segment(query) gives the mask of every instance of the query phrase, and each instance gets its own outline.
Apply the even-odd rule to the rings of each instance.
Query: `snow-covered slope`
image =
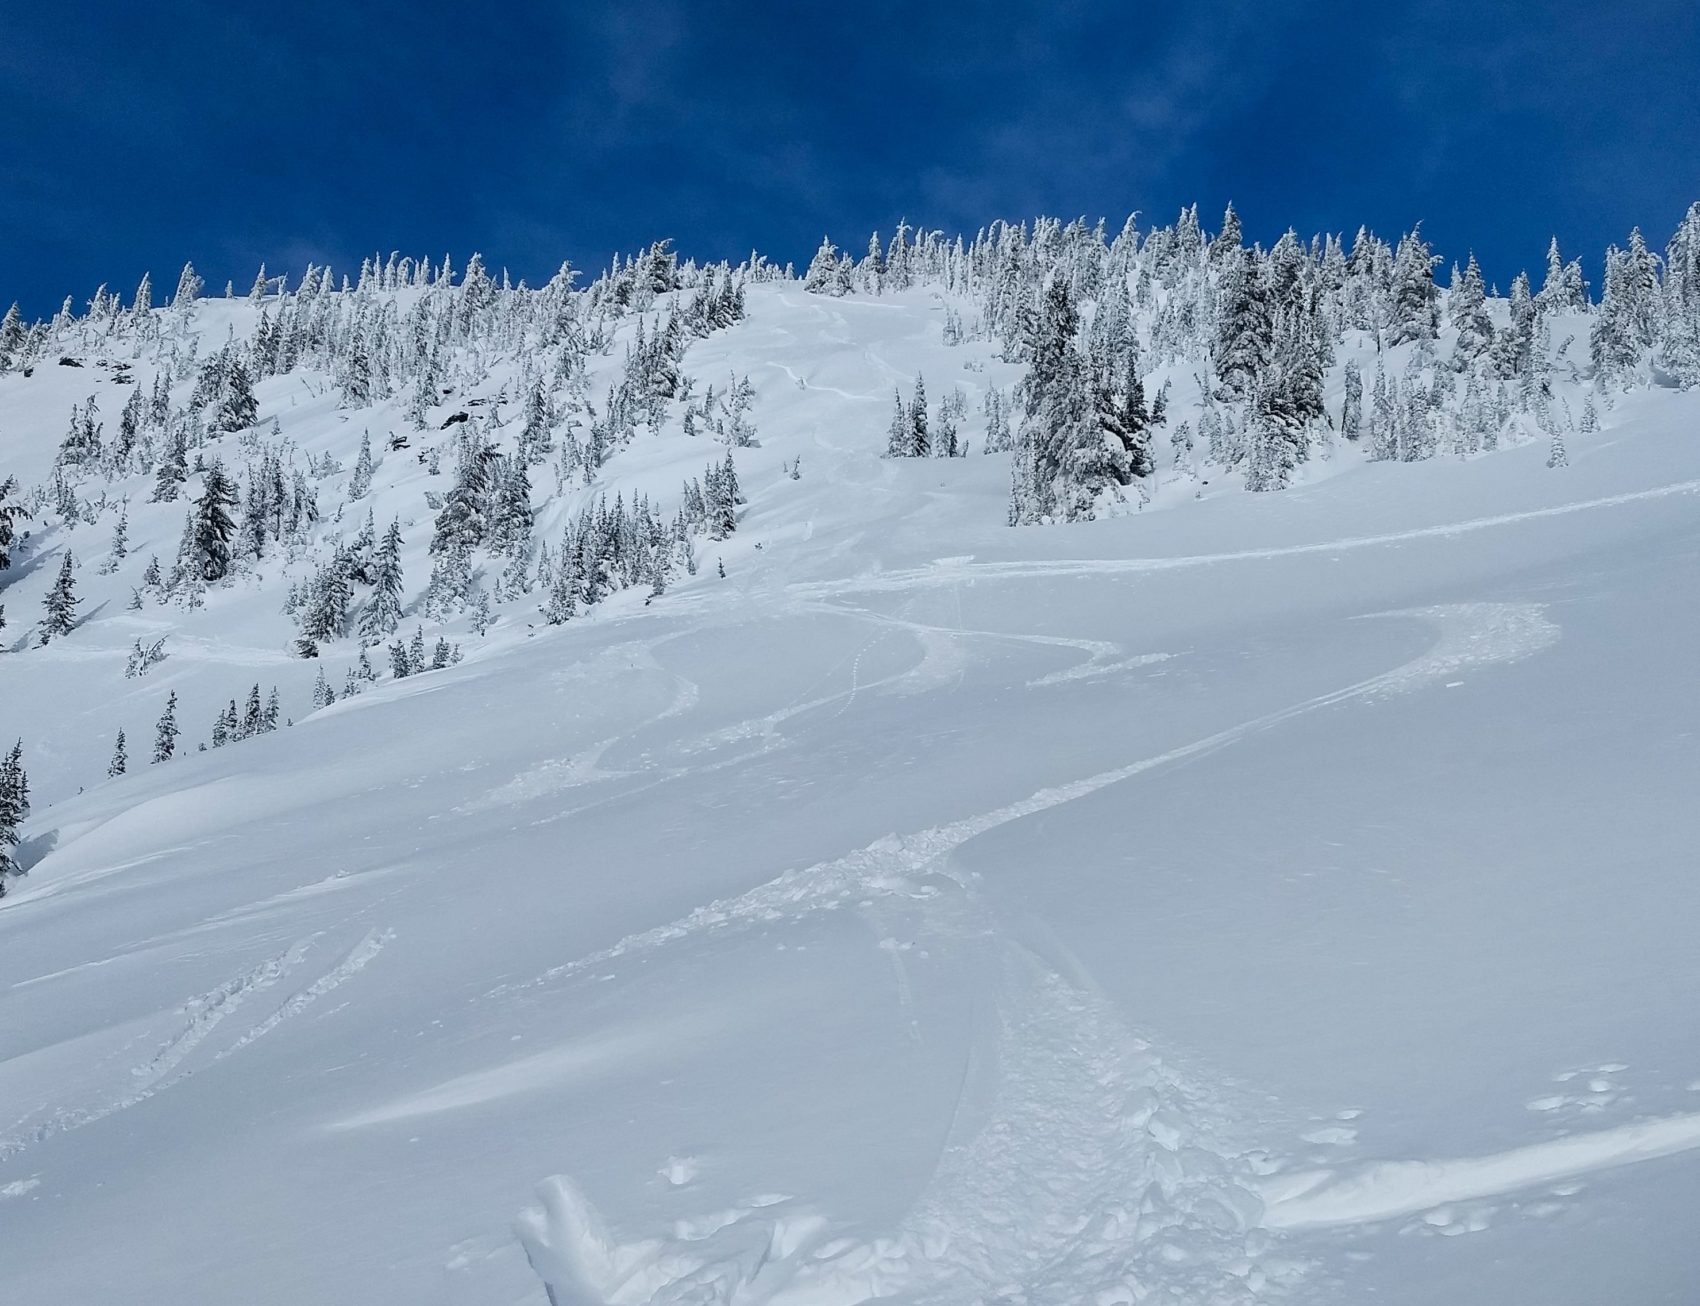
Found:
[[[747,317],[685,352],[693,376],[749,376],[760,445],[733,451],[747,504],[737,529],[650,604],[637,586],[556,627],[538,619],[538,594],[502,603],[486,637],[451,619],[463,661],[310,710],[318,663],[291,656],[282,553],[185,608],[124,606],[148,553],[174,550],[184,505],[131,502],[129,558],[109,577],[82,569],[83,627],[41,648],[16,639],[0,667],[4,728],[25,738],[36,796],[18,879],[0,906],[0,1294],[7,1302],[585,1302],[1482,1303],[1688,1302],[1700,1272],[1691,1214],[1700,1207],[1700,883],[1693,874],[1700,701],[1693,691],[1700,404],[1691,393],[1630,394],[1553,469],[1543,441],[1475,459],[1373,464],[1338,446],[1280,495],[1165,462],[1142,507],[1071,527],[1006,528],[1008,456],[882,460],[893,385],[961,386],[969,402],[1020,377],[988,341],[943,345],[937,292],[829,299],[780,281],[748,287]],[[64,411],[94,391],[108,422],[124,397],[94,366],[0,377],[0,437],[21,480],[46,478]],[[726,450],[673,429],[638,439],[584,486],[542,497],[538,536],[549,539],[594,494],[653,495],[670,515],[680,483]],[[400,408],[348,414],[326,388],[291,375],[260,383],[256,398],[301,452],[352,464],[358,430],[404,429]],[[277,685],[293,727],[152,767],[142,760],[166,693],[178,692],[187,744],[253,682]],[[402,523],[411,597],[424,583],[430,430],[379,463],[370,506]],[[64,541],[38,535],[5,580],[10,629],[33,616]],[[214,345],[258,310],[205,300],[197,328]],[[126,652],[169,632],[167,661],[126,680]],[[97,785],[118,725],[131,737],[131,773]],[[65,532],[91,565],[111,520]],[[333,685],[358,653],[352,641],[323,653]]]

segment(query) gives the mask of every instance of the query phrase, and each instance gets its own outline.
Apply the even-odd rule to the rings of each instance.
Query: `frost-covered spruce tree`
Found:
[[[156,469],[155,484],[150,498],[150,502],[171,502],[177,499],[180,487],[188,478],[187,447],[186,436],[181,426],[174,422],[167,434],[165,446]]]
[[[886,457],[909,457],[912,444],[912,435],[908,408],[904,403],[900,390],[894,387],[894,407],[892,419],[888,427],[887,438]]]
[[[109,778],[116,778],[125,774],[127,767],[127,751],[125,734],[121,727],[117,732],[114,751],[106,773]]]
[[[93,420],[98,411],[95,398],[91,394],[85,406],[73,405],[68,432],[61,443],[57,459],[58,463],[65,466],[83,466],[98,463],[102,455],[101,433],[104,427]]]
[[[1579,261],[1563,262],[1556,236],[1550,239],[1547,255],[1545,277],[1541,291],[1535,298],[1537,310],[1542,313],[1584,312],[1589,306],[1586,282]]]
[[[570,567],[562,565],[557,570],[548,590],[546,601],[542,608],[542,614],[547,624],[562,625],[576,615],[578,582]]]
[[[1218,328],[1212,359],[1220,397],[1238,399],[1251,394],[1273,348],[1273,326],[1258,256],[1253,249],[1240,249],[1225,270],[1220,286]]]
[[[1472,371],[1468,377],[1464,394],[1456,416],[1459,435],[1458,451],[1462,457],[1491,448],[1490,435],[1491,411],[1480,372]]]
[[[958,457],[964,450],[960,436],[961,427],[966,418],[966,398],[959,386],[954,388],[941,400],[935,440],[935,452],[941,457]]]
[[[712,464],[704,471],[704,500],[705,526],[711,539],[723,540],[736,531],[738,495],[736,476],[729,457],[721,466]]]
[[[1382,364],[1378,361],[1372,388],[1369,427],[1368,456],[1372,461],[1385,461],[1396,459],[1398,455],[1398,438],[1396,397]]]
[[[17,523],[21,520],[27,520],[31,515],[28,509],[18,498],[19,491],[16,477],[7,476],[0,484],[0,571],[9,568],[17,537]]]
[[[430,552],[435,556],[450,553],[458,544],[470,549],[483,542],[489,530],[490,499],[495,488],[495,479],[499,457],[484,441],[481,435],[475,434],[468,437],[461,450],[456,483],[435,520]]]
[[[1620,290],[1625,303],[1636,343],[1644,350],[1651,348],[1658,338],[1661,311],[1657,261],[1648,248],[1639,227],[1631,229],[1628,246],[1623,256],[1623,276]]]
[[[1433,341],[1437,335],[1438,321],[1433,270],[1436,260],[1427,242],[1421,238],[1420,227],[1402,237],[1394,261],[1389,303],[1389,343],[1393,345],[1414,341]]]
[[[166,706],[157,724],[152,759],[155,764],[170,760],[174,754],[179,731],[176,718],[177,702],[177,694],[173,691],[169,694]]]
[[[339,548],[338,552],[319,569],[312,580],[306,602],[300,612],[301,637],[315,647],[342,636],[347,626],[349,607],[353,597],[347,553]]]
[[[1434,409],[1429,393],[1422,384],[1421,377],[1414,369],[1409,376],[1400,380],[1396,390],[1396,400],[1398,404],[1398,456],[1402,461],[1411,462],[1425,460],[1433,456],[1438,443],[1434,420]]]
[[[1108,377],[1099,376],[1090,383],[1092,416],[1116,467],[1117,478],[1148,474],[1152,468],[1149,417],[1145,407],[1142,384],[1136,375],[1129,375],[1119,386]]]
[[[1490,350],[1496,375],[1508,380],[1528,376],[1532,370],[1536,313],[1527,273],[1519,272],[1513,283],[1508,297],[1509,319],[1507,326],[1496,333]]]
[[[755,429],[748,419],[755,400],[754,390],[747,376],[735,376],[728,387],[725,400],[727,419],[725,427],[725,441],[729,447],[751,447],[755,442]]]
[[[313,689],[313,703],[316,708],[321,708],[336,702],[336,695],[325,674],[322,666],[318,669],[318,674]]]
[[[0,321],[0,372],[7,371],[20,364],[29,333],[24,325],[18,303],[13,302]]]
[[[134,389],[121,412],[118,434],[109,452],[109,470],[116,475],[128,471],[140,436],[143,419],[143,398],[141,389]]]
[[[356,315],[347,351],[344,357],[340,380],[344,408],[361,408],[373,400],[372,366],[364,317]]]
[[[473,582],[472,547],[465,539],[455,539],[435,560],[420,606],[426,614],[439,620],[445,620],[461,610],[470,601]]]
[[[75,593],[75,561],[72,553],[68,548],[63,556],[58,576],[43,599],[44,617],[40,628],[39,643],[45,646],[52,638],[69,634],[76,624],[76,609],[80,601]]]
[[[986,418],[986,436],[981,446],[982,453],[995,453],[1009,451],[1015,445],[1010,425],[1008,404],[1004,392],[992,387],[987,393],[983,408]]]
[[[829,238],[823,236],[822,243],[811,260],[804,278],[804,290],[812,293],[836,296],[842,294],[839,272],[840,257],[836,247]]]
[[[365,497],[371,487],[374,471],[374,467],[369,432],[363,430],[358,457],[350,479],[348,494],[349,500],[357,500]]]
[[[187,312],[204,291],[204,282],[193,267],[192,263],[186,263],[181,272],[177,288],[171,301],[171,307],[175,310]]]
[[[1659,350],[1659,362],[1679,386],[1686,388],[1700,386],[1700,201],[1690,207],[1667,246],[1663,284],[1664,310],[1663,338]]]
[[[233,351],[224,370],[223,393],[215,418],[215,424],[221,431],[236,432],[256,425],[259,419],[257,404],[253,391],[252,377],[240,354]]]
[[[1590,352],[1596,382],[1602,386],[1621,382],[1639,363],[1640,353],[1630,295],[1626,288],[1629,278],[1624,252],[1614,246],[1608,249],[1605,258],[1605,275],[1601,301],[1590,331]]]
[[[1478,262],[1472,250],[1466,267],[1449,291],[1448,314],[1458,333],[1454,346],[1453,365],[1456,370],[1466,370],[1491,347],[1494,332],[1486,307],[1486,293]]]
[[[1272,390],[1263,390],[1255,397],[1248,413],[1245,435],[1247,450],[1245,489],[1255,492],[1273,491],[1284,487],[1295,464],[1292,445],[1286,423]]]
[[[909,441],[908,456],[922,458],[930,456],[932,449],[929,429],[928,408],[923,376],[917,374],[914,392],[908,411]]]
[[[533,518],[530,497],[530,483],[525,459],[519,456],[499,460],[488,527],[488,537],[491,548],[497,553],[512,556],[529,555],[531,549]]]
[[[263,732],[263,713],[259,686],[257,681],[251,688],[245,704],[244,712],[240,725],[239,734],[241,738],[248,738]]]
[[[550,433],[553,423],[548,397],[540,380],[534,377],[526,391],[524,421],[519,438],[519,454],[527,462],[535,465],[543,462],[552,448]]]
[[[1131,475],[1141,477],[1151,473],[1156,465],[1153,449],[1154,430],[1162,421],[1163,390],[1159,390],[1154,406],[1147,404],[1144,386],[1139,373],[1137,355],[1128,354],[1116,399],[1119,431],[1128,456],[1128,470]]]
[[[1355,443],[1360,437],[1362,425],[1362,407],[1363,389],[1361,372],[1355,360],[1349,360],[1345,365],[1343,379],[1343,400],[1341,426],[1342,437]]]
[[[20,875],[24,872],[16,859],[15,849],[20,845],[19,827],[30,811],[28,778],[22,763],[22,747],[19,739],[0,764],[0,896],[4,896],[7,877]]]
[[[195,502],[194,519],[194,564],[200,579],[210,583],[221,580],[229,573],[232,557],[232,542],[236,529],[233,514],[237,504],[237,489],[216,459],[207,469],[202,494]]]
[[[360,635],[363,644],[378,644],[388,638],[397,628],[402,612],[401,596],[403,591],[401,555],[402,540],[398,521],[393,519],[375,556],[372,578],[373,594],[361,614]]]

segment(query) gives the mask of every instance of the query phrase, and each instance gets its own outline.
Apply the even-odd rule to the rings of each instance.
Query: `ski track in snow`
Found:
[[[914,686],[920,688],[943,681],[960,670],[961,660],[952,654],[947,669],[943,656],[930,668],[926,662],[935,656],[933,644],[942,639],[955,640],[973,638],[1072,650],[1086,655],[1086,662],[1026,681],[1026,688],[1039,688],[1072,681],[1106,678],[1170,659],[1173,653],[1147,653],[1123,657],[1123,647],[1112,642],[1070,637],[929,624],[859,608],[832,604],[822,609],[910,631],[924,644],[923,663],[906,674],[915,678]],[[955,565],[967,565],[970,560],[949,560]],[[911,683],[905,683],[905,692],[912,692]]]
[[[995,1063],[996,1083],[983,1119],[966,1137],[947,1142],[931,1183],[897,1231],[865,1241],[825,1241],[825,1220],[793,1212],[738,1221],[732,1247],[697,1249],[656,1239],[621,1245],[604,1230],[588,1200],[563,1176],[544,1183],[542,1207],[522,1214],[518,1232],[553,1302],[604,1301],[612,1303],[771,1302],[794,1306],[846,1306],[875,1298],[962,1305],[994,1299],[1132,1305],[1157,1287],[1186,1302],[1247,1303],[1294,1283],[1305,1267],[1272,1251],[1265,1229],[1300,1227],[1328,1198],[1266,1187],[1213,1136],[1209,1094],[1171,1073],[1145,1042],[1127,1031],[1113,1006],[1039,959],[1009,936],[972,882],[946,865],[949,854],[981,834],[1166,765],[1183,762],[1331,705],[1407,692],[1466,667],[1516,661],[1552,644],[1559,632],[1535,604],[1472,603],[1374,615],[1419,617],[1437,628],[1430,650],[1397,668],[1148,758],[1030,795],[992,811],[906,836],[889,836],[840,858],[791,872],[488,996],[551,984],[675,942],[852,905],[916,913],[913,929],[948,933],[959,949],[990,948],[1002,981],[992,1045],[974,1053]]]
[[[1440,635],[1429,652],[1395,669],[1215,733],[1177,748],[1078,780],[1046,788],[992,811],[903,836],[889,835],[843,857],[785,873],[742,894],[703,905],[679,920],[628,936],[605,949],[546,971],[532,980],[491,990],[490,997],[551,982],[626,956],[721,927],[769,923],[793,917],[797,912],[838,906],[867,891],[905,889],[910,879],[975,837],[1006,824],[1071,802],[1150,770],[1211,752],[1307,713],[1345,701],[1407,692],[1467,665],[1513,661],[1541,650],[1556,639],[1558,631],[1535,604],[1475,603],[1376,615],[1417,616],[1436,624]]]
[[[373,930],[363,937],[337,965],[314,981],[216,1055],[214,1060],[221,1060],[269,1033],[284,1021],[296,1015],[363,969],[395,935],[389,930]]]
[[[1425,539],[1447,538],[1524,522],[1560,517],[1601,508],[1700,492],[1700,480],[1690,480],[1647,489],[1513,513],[1482,517],[1442,525],[1308,543],[1202,554],[1143,558],[1051,560],[974,563],[897,570],[838,580],[798,584],[793,591],[799,595],[825,598],[836,594],[893,591],[958,584],[965,580],[1036,579],[1144,573],[1225,563],[1341,552]]]
[[[181,1066],[231,1015],[299,968],[321,934],[315,933],[293,943],[283,952],[237,974],[214,989],[187,1000],[175,1013],[184,1022],[147,1062],[130,1068],[130,1090],[109,1093],[100,1105],[58,1110],[43,1123],[0,1137],[0,1161],[56,1135],[87,1126],[136,1105],[177,1084],[195,1071]],[[364,968],[393,935],[390,931],[373,930],[361,939],[342,960],[214,1055],[210,1061],[218,1062],[265,1035]]]

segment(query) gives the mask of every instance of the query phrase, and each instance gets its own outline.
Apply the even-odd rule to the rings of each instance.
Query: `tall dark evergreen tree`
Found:
[[[245,739],[263,732],[263,712],[258,682],[252,686],[246,701],[243,715],[240,725],[240,736]]]
[[[22,874],[15,852],[20,843],[19,827],[30,811],[28,778],[22,763],[22,749],[20,739],[0,763],[0,897],[5,894],[7,877]]]
[[[1349,441],[1358,441],[1361,432],[1363,387],[1361,371],[1353,359],[1345,364],[1343,384],[1344,388],[1341,428],[1343,437]]]
[[[171,691],[165,709],[158,721],[152,759],[155,764],[170,760],[174,754],[179,731],[176,718],[177,700],[176,691]]]
[[[373,575],[373,595],[361,614],[360,636],[363,643],[380,644],[394,632],[402,614],[401,596],[403,591],[401,553],[402,541],[398,522],[393,519],[376,554]]]
[[[244,430],[258,423],[258,412],[251,375],[241,356],[233,351],[224,374],[224,392],[216,416],[216,423],[219,429],[229,432]]]
[[[1665,324],[1658,360],[1679,386],[1686,388],[1700,386],[1700,202],[1692,204],[1666,248],[1663,287],[1665,306]]]
[[[182,428],[173,422],[173,429],[168,433],[164,450],[157,465],[155,483],[150,502],[171,502],[177,499],[180,485],[186,481],[188,476],[187,443]]]
[[[15,477],[8,477],[0,482],[0,571],[11,565],[11,554],[17,539],[17,521],[30,518],[30,512],[16,497],[18,493],[18,484]]]
[[[886,457],[909,457],[912,441],[908,408],[903,402],[900,390],[894,388],[894,407],[892,419],[888,428]]]
[[[107,770],[107,777],[114,778],[124,775],[127,768],[127,749],[124,731],[119,729],[116,738],[114,751]]]
[[[64,553],[58,576],[43,601],[45,615],[40,628],[39,642],[45,646],[52,638],[70,633],[76,623],[76,608],[80,601],[75,594],[75,561],[72,553],[68,548]]]
[[[1493,342],[1494,330],[1486,309],[1486,293],[1478,262],[1472,251],[1465,269],[1449,293],[1448,314],[1458,333],[1454,354],[1454,364],[1460,371],[1468,368],[1474,360],[1485,354]]]
[[[1212,361],[1221,398],[1235,399],[1249,397],[1269,359],[1273,344],[1273,324],[1256,251],[1242,248],[1227,266],[1220,289],[1219,325]]]
[[[1412,341],[1434,340],[1437,333],[1437,297],[1433,275],[1435,258],[1429,245],[1421,238],[1420,229],[1409,233],[1401,239],[1395,259],[1390,290],[1388,343],[1395,345]]]
[[[202,493],[195,503],[193,537],[194,563],[199,578],[210,583],[221,580],[229,573],[232,557],[232,542],[236,529],[233,513],[237,505],[237,488],[216,459],[207,469]]]
[[[924,458],[930,456],[932,450],[929,429],[928,408],[923,377],[917,373],[914,393],[909,408],[909,457]]]

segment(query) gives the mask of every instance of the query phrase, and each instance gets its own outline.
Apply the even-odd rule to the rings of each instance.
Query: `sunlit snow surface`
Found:
[[[753,288],[748,322],[692,347],[689,371],[752,375],[762,447],[737,454],[750,509],[699,575],[646,607],[634,591],[559,629],[518,603],[462,663],[305,715],[315,665],[289,660],[276,589],[216,591],[202,613],[125,612],[131,578],[84,573],[86,626],[53,646],[0,654],[0,719],[39,759],[26,876],[0,906],[0,1296],[9,1303],[980,1303],[1692,1303],[1700,1276],[1699,694],[1700,402],[1664,393],[1627,398],[1552,471],[1535,445],[1471,461],[1373,467],[1346,453],[1279,496],[1176,483],[1144,511],[1070,528],[1004,528],[1007,460],[881,461],[892,384],[1010,384],[986,346],[944,349],[930,299],[818,301],[793,288]],[[281,683],[294,728],[153,768],[141,761],[168,686],[185,699],[186,743],[253,680]],[[66,411],[91,380],[0,378],[0,439],[49,459]],[[720,450],[681,435],[638,444],[609,466],[608,488],[668,495]],[[378,519],[406,513],[411,591],[424,581],[424,469],[396,454],[378,476]],[[259,392],[308,448],[352,449],[329,398],[294,412],[287,382]],[[182,508],[137,509],[130,569],[175,543]],[[121,674],[132,638],[171,620],[174,657],[141,682]],[[10,638],[52,574],[7,573]],[[116,725],[130,731],[133,773],[96,785]],[[324,659],[336,682],[354,646]]]

